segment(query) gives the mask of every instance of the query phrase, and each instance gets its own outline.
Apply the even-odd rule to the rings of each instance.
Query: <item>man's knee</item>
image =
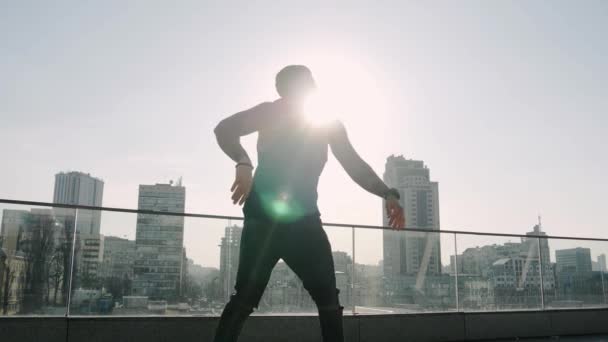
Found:
[[[332,287],[318,287],[316,288],[309,288],[308,291],[319,309],[320,310],[325,309],[329,310],[332,309],[334,310],[340,307],[339,300],[339,294],[340,290],[336,288]]]
[[[254,311],[254,308],[257,308],[258,303],[255,299],[238,292],[236,292],[231,295],[228,303],[226,304],[226,308],[231,310],[250,313]]]
[[[264,291],[264,287],[258,286],[251,286],[251,283],[250,286],[241,287],[237,287],[236,291],[232,294],[230,298],[230,302],[234,302],[233,306],[234,305],[244,309],[254,311],[252,310],[258,307],[258,306]]]

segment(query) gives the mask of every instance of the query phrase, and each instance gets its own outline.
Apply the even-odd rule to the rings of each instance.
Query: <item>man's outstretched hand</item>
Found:
[[[391,228],[399,230],[404,229],[405,225],[405,217],[403,208],[400,206],[399,201],[396,197],[389,195],[386,200],[386,213],[389,221],[388,224]]]
[[[236,168],[236,173],[235,180],[231,188],[233,204],[242,205],[248,197],[251,190],[252,184],[252,170],[253,168],[249,165],[238,165]]]

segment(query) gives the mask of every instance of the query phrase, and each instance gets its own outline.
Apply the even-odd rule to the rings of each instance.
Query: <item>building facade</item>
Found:
[[[383,260],[385,276],[418,276],[418,282],[423,281],[426,275],[436,275],[441,273],[440,246],[439,234],[430,234],[419,232],[407,232],[407,229],[418,229],[427,230],[431,232],[440,230],[438,183],[430,180],[430,173],[423,161],[406,159],[402,156],[390,156],[387,160],[383,179],[387,185],[398,189],[401,195],[400,203],[404,209],[406,218],[406,232],[400,232],[389,230],[383,230]],[[388,224],[383,205],[383,225]]]
[[[55,183],[54,188],[53,203],[77,205],[98,206],[102,206],[104,182],[100,179],[93,177],[89,174],[81,172],[61,172],[55,175]],[[78,232],[83,235],[96,237],[100,235],[101,215],[101,211],[81,210],[78,210],[78,218],[76,226]]]
[[[2,220],[0,228],[0,235],[2,238],[2,243],[0,247],[4,249],[7,255],[13,255],[19,249],[20,242],[22,235],[28,232],[30,212],[25,210],[21,210],[3,209]]]
[[[135,241],[124,238],[121,238],[113,236],[106,236],[103,240],[103,258],[100,275],[104,278],[129,279],[133,279],[133,268],[135,260],[136,248]]]
[[[227,301],[234,290],[234,286],[236,281],[236,276],[240,252],[240,241],[243,228],[236,225],[225,227],[224,237],[222,237],[220,245],[220,276],[222,287],[222,295],[224,300]]]
[[[557,250],[556,253],[556,260],[557,272],[560,273],[566,272],[573,273],[588,273],[592,272],[591,254],[591,250],[589,248],[585,248],[577,247],[577,248]]]
[[[530,261],[540,258],[540,265],[542,265],[542,270],[538,270],[542,276],[542,282],[545,293],[550,294],[555,290],[556,284],[553,267],[550,259],[551,253],[549,246],[549,239],[545,238],[532,238],[527,238],[522,241],[522,256],[525,255],[526,259]],[[546,233],[542,231],[541,224],[539,218],[539,223],[533,227],[531,232],[525,234],[529,236],[542,236],[547,237]]]
[[[569,249],[556,250],[556,272],[558,279],[558,284],[557,284],[559,295],[562,300],[579,301],[583,302],[592,300],[594,299],[590,299],[593,275],[592,267],[591,250],[587,248],[578,247]]]
[[[519,242],[507,242],[503,244],[498,244],[467,248],[459,255],[451,257],[451,269],[457,267],[459,276],[464,283],[462,287],[462,296],[468,300],[464,304],[471,308],[479,308],[492,309],[497,307],[508,308],[524,308],[539,307],[541,298],[540,289],[544,289],[545,298],[554,298],[556,285],[555,274],[550,259],[551,252],[549,246],[548,240],[535,236],[546,236],[539,223]],[[466,291],[474,291],[473,296]],[[468,280],[475,284],[467,284]]]
[[[147,214],[138,214],[137,218],[135,246],[136,250],[134,269],[133,295],[140,296],[147,296],[151,299],[166,300],[172,301],[177,299],[180,293],[183,270],[183,256],[184,216],[178,216]],[[168,184],[140,185],[139,190],[138,209],[165,212],[184,213],[186,189],[178,181],[178,185]]]
[[[76,286],[96,286],[100,264],[103,259],[103,241],[100,233],[101,221],[101,211],[78,209],[75,222],[78,244],[76,258]],[[53,203],[77,205],[102,206],[104,183],[101,179],[94,177],[87,173],[79,172],[61,172],[55,175],[55,180],[53,198]],[[58,220],[64,217],[68,220],[74,220],[74,209],[54,208]],[[65,226],[70,226],[69,222],[63,222]]]
[[[14,315],[20,313],[22,306],[24,289],[26,284],[25,280],[26,276],[26,263],[25,258],[22,252],[20,252],[9,254],[2,248],[0,248],[0,316]]]
[[[607,264],[606,255],[604,254],[602,254],[597,257],[598,268],[600,272],[606,272],[607,270]]]

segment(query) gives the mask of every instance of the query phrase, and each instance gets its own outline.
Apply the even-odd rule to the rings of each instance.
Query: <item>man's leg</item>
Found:
[[[246,218],[241,239],[239,261],[235,290],[223,311],[216,332],[214,342],[236,342],[246,319],[258,305],[270,277],[273,268],[279,259],[273,242],[275,226],[269,223]]]
[[[316,304],[318,309],[322,335],[324,342],[344,342],[342,315],[343,308],[339,303],[338,291],[336,284],[333,260],[330,243],[318,217],[310,217],[300,221],[290,227],[289,233],[285,235],[282,247],[281,256],[287,264],[298,276]]]

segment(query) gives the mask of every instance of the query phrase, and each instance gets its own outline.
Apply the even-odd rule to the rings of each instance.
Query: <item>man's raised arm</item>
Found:
[[[349,139],[344,125],[340,122],[336,122],[332,126],[330,134],[330,146],[334,155],[343,167],[349,176],[359,185],[364,189],[371,193],[384,198],[390,189],[379,177],[375,172],[356,152]]]
[[[250,109],[235,114],[221,121],[214,130],[219,146],[231,159],[237,163],[236,170],[235,180],[231,188],[233,203],[242,205],[249,195],[252,185],[252,173],[253,165],[247,153],[240,142],[240,137],[244,136],[259,130],[267,124],[272,112],[272,103],[263,103]]]
[[[265,102],[247,110],[235,114],[222,120],[216,127],[214,131],[219,146],[231,159],[237,163],[246,163],[251,164],[251,161],[247,153],[240,143],[240,137],[250,134],[257,131],[266,124],[270,114],[272,103]]]
[[[369,192],[385,199],[386,201],[386,213],[389,220],[389,226],[398,229],[405,227],[405,218],[403,210],[399,203],[400,196],[398,190],[389,188],[379,177],[374,171],[356,152],[349,139],[344,125],[340,122],[336,122],[332,125],[329,137],[329,144],[334,155],[343,167],[347,173],[356,183]]]

